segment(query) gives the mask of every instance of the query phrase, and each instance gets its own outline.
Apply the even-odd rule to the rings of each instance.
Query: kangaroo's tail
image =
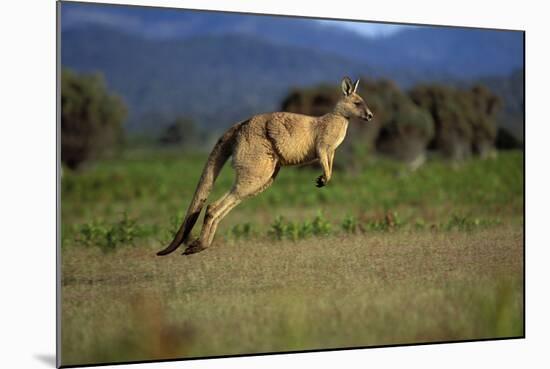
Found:
[[[170,245],[156,254],[160,256],[166,255],[174,251],[183,243],[187,243],[192,230],[209,195],[216,179],[228,158],[231,156],[237,132],[246,121],[237,124],[230,128],[217,142],[209,156],[205,166],[184,220]]]

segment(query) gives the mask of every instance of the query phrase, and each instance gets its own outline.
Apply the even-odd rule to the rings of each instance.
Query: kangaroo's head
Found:
[[[353,117],[361,119],[369,122],[373,117],[373,113],[371,112],[363,98],[356,93],[359,82],[358,79],[354,84],[349,77],[344,77],[341,83],[341,85],[343,96],[338,101],[334,109],[335,113],[343,116],[348,119]]]

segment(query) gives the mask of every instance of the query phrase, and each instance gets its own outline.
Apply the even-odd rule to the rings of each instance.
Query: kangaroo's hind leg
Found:
[[[257,195],[269,187],[272,183],[279,169],[277,161],[271,157],[267,157],[263,160],[255,160],[254,165],[240,166],[236,166],[236,177],[235,182],[231,191],[218,200],[207,207],[203,225],[199,238],[192,242],[187,248],[183,254],[186,255],[202,251],[212,243],[215,233],[220,222],[228,213],[245,199]]]

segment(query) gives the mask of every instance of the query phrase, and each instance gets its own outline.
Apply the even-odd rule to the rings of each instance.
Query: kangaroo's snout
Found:
[[[362,114],[361,119],[368,121],[372,120],[373,116],[374,116],[372,112],[368,109],[366,109],[366,111]]]

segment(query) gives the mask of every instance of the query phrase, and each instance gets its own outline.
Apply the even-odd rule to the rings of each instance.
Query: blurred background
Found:
[[[108,154],[117,149],[144,145],[164,147],[178,145],[207,151],[221,132],[234,123],[257,113],[280,110],[319,115],[328,112],[339,95],[339,82],[344,75],[361,79],[360,92],[375,114],[374,124],[367,125],[354,124],[343,151],[359,148],[364,154],[375,151],[417,165],[423,161],[426,152],[438,152],[455,161],[475,155],[487,158],[495,149],[522,148],[523,137],[523,33],[511,31],[451,28],[340,21],[107,5],[62,3],[61,11],[63,121],[62,160],[69,168],[76,168],[91,157]],[[93,107],[95,100],[83,98],[87,94],[95,94],[95,98],[110,100]],[[83,117],[81,101],[89,105],[89,115]]]

